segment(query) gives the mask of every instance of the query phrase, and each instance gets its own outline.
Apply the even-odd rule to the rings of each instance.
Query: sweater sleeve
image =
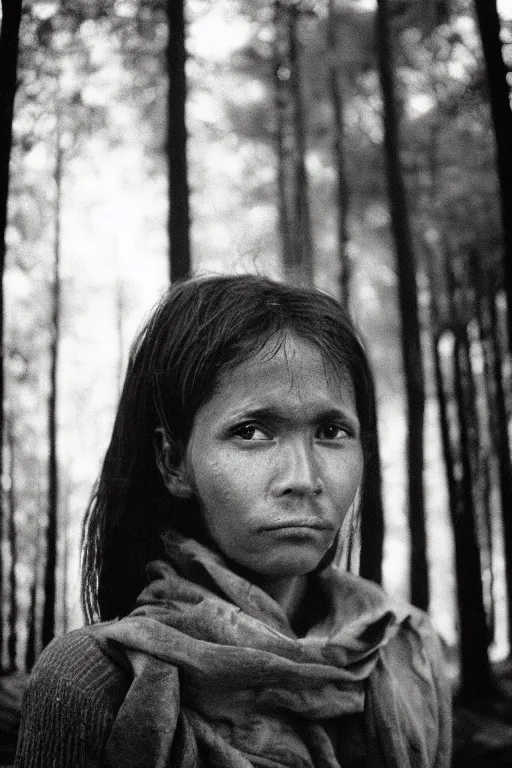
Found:
[[[42,653],[32,673],[23,701],[19,736],[14,768],[101,768],[104,747],[117,712],[130,683],[129,676],[101,651],[95,638],[82,629],[54,640]]]

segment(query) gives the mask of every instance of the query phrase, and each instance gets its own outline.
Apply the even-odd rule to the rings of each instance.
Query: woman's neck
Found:
[[[297,631],[298,626],[303,624],[304,608],[305,597],[308,589],[308,575],[303,576],[296,576],[291,578],[275,579],[264,579],[259,581],[259,586],[271,597],[279,604],[286,616],[292,628]]]

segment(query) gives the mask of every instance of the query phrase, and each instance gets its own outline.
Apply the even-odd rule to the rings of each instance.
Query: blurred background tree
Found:
[[[42,646],[55,634],[79,625],[79,544],[81,519],[109,437],[130,341],[139,323],[171,280],[193,273],[250,271],[322,288],[347,303],[372,358],[379,408],[379,448],[373,454],[356,547],[344,557],[349,566],[429,611],[448,648],[452,671],[466,696],[486,693],[492,683],[491,662],[508,655],[512,612],[512,475],[510,453],[511,386],[507,190],[512,182],[505,137],[510,130],[511,15],[504,6],[470,0],[185,0],[94,0],[25,0],[16,56],[18,4],[4,0],[0,52],[12,76],[2,80],[2,99],[11,104],[17,84],[14,119],[2,108],[0,201],[5,208],[4,343],[3,432],[0,658],[4,670],[30,669]]]

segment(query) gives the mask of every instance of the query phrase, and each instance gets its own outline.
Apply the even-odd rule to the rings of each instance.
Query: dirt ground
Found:
[[[495,666],[496,690],[494,695],[486,700],[463,703],[455,699],[454,706],[454,748],[452,768],[512,768],[512,662],[508,661]],[[22,697],[27,678],[26,673],[15,673],[0,677],[0,768],[11,766],[14,758]]]
[[[454,737],[453,768],[512,768],[512,661],[508,660],[494,665],[495,693],[487,699],[469,702],[461,702],[456,696],[454,703]]]

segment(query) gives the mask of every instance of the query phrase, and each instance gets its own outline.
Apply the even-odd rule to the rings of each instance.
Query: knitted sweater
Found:
[[[130,674],[102,652],[95,638],[87,630],[77,630],[55,640],[43,652],[31,676],[24,697],[15,767],[20,768],[97,768],[102,765],[101,754],[116,715],[130,685]]]

